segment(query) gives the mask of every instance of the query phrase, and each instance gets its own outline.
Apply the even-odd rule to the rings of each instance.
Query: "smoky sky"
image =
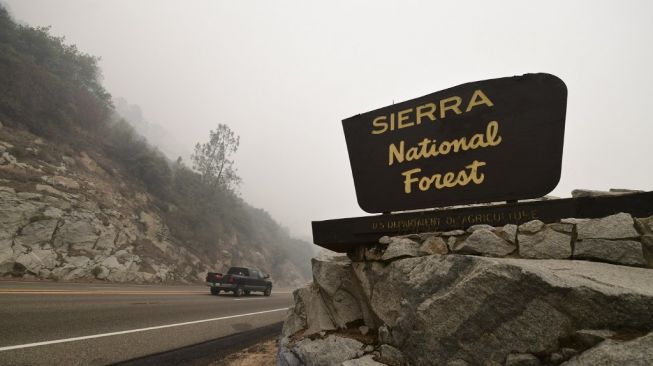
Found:
[[[569,90],[562,177],[553,195],[567,197],[574,188],[606,189],[613,188],[651,189],[652,122],[653,46],[653,2],[647,1],[323,1],[68,1],[4,0],[16,19],[33,26],[51,26],[52,32],[91,54],[101,57],[104,84],[110,93],[140,106],[146,119],[163,127],[188,151],[220,123],[227,123],[242,139],[235,163],[244,182],[240,190],[245,201],[269,211],[274,218],[300,236],[310,236],[310,221],[364,214],[357,204],[341,123],[343,118],[470,81],[538,72],[554,73],[565,81]]]

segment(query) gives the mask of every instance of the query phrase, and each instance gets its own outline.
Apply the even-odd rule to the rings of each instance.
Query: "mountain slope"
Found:
[[[224,270],[232,264],[258,266],[263,272],[270,273],[277,284],[295,285],[305,281],[310,275],[311,244],[290,237],[265,211],[251,207],[233,192],[207,187],[192,170],[180,163],[171,163],[123,120],[113,118],[116,114],[109,95],[101,84],[96,59],[50,35],[46,29],[17,25],[0,6],[0,124],[0,222],[0,275],[62,279],[96,279],[116,281],[198,281],[209,270]]]

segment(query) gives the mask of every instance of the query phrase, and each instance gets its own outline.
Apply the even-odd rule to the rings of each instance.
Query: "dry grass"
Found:
[[[276,338],[254,345],[242,351],[230,355],[221,360],[211,363],[210,366],[272,366],[276,365],[276,355],[278,346]]]

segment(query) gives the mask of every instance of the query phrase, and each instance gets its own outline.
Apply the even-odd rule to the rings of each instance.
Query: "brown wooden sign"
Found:
[[[461,204],[524,199],[544,196],[555,188],[560,177],[563,146],[567,91],[564,82],[553,75],[539,73],[469,83],[342,120],[359,205],[364,210],[371,213],[418,209]]]

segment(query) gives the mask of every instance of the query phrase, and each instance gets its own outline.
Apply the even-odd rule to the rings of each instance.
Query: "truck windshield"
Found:
[[[249,276],[249,272],[247,268],[235,267],[233,267],[229,269],[228,274],[233,275]]]

